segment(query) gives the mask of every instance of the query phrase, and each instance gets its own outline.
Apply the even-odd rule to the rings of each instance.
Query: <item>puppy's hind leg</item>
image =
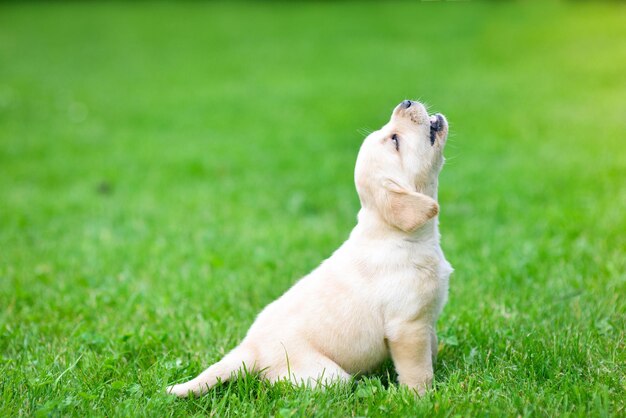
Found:
[[[337,382],[349,382],[351,375],[330,359],[322,355],[315,356],[308,356],[303,359],[299,359],[295,364],[291,364],[279,373],[273,376],[269,376],[270,381],[287,380],[296,385],[307,385],[313,388],[321,388]]]
[[[186,397],[190,394],[199,396],[205,393],[220,381],[226,381],[236,372],[244,367],[249,371],[255,371],[256,366],[255,351],[247,347],[239,346],[226,355],[223,359],[208,368],[195,378],[185,383],[169,386],[166,390],[167,393],[176,395],[180,397]]]

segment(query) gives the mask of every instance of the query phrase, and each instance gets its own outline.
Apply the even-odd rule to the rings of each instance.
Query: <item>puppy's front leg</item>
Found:
[[[433,327],[431,331],[431,343],[432,363],[433,369],[435,369],[438,352],[438,339],[435,328]]]
[[[432,330],[431,326],[423,324],[405,324],[400,328],[400,332],[392,339],[389,339],[389,345],[392,359],[399,377],[399,383],[406,385],[415,391],[421,396],[430,387],[433,378],[432,337]]]

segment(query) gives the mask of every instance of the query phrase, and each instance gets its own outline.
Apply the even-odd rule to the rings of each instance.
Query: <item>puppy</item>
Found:
[[[238,370],[256,371],[271,381],[286,379],[298,384],[318,385],[336,381],[347,381],[354,374],[371,370],[390,355],[397,371],[400,384],[406,385],[421,396],[431,385],[438,344],[435,329],[435,323],[447,299],[449,277],[453,270],[444,257],[439,243],[437,190],[439,173],[443,164],[443,150],[448,132],[447,120],[440,114],[429,116],[422,103],[405,100],[394,109],[389,122],[364,140],[358,155],[355,171],[355,183],[362,207],[358,214],[358,222],[346,242],[316,269],[302,279],[260,313],[240,345],[192,380],[168,387],[167,392],[181,397],[202,394],[221,381],[227,380]]]

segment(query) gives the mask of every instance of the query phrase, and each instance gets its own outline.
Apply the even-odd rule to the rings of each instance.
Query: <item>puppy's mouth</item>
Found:
[[[438,113],[430,116],[430,141],[431,145],[434,145],[438,134],[445,130],[447,123],[445,119],[442,114]]]

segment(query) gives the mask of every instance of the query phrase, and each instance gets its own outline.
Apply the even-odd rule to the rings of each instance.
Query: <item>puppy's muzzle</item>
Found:
[[[430,127],[431,131],[438,132],[442,130],[444,126],[444,120],[443,116],[439,113],[436,114],[430,117]]]
[[[445,119],[442,114],[438,113],[437,114],[430,116],[430,139],[431,145],[434,145],[435,140],[438,133],[442,132],[446,128],[446,123]]]

